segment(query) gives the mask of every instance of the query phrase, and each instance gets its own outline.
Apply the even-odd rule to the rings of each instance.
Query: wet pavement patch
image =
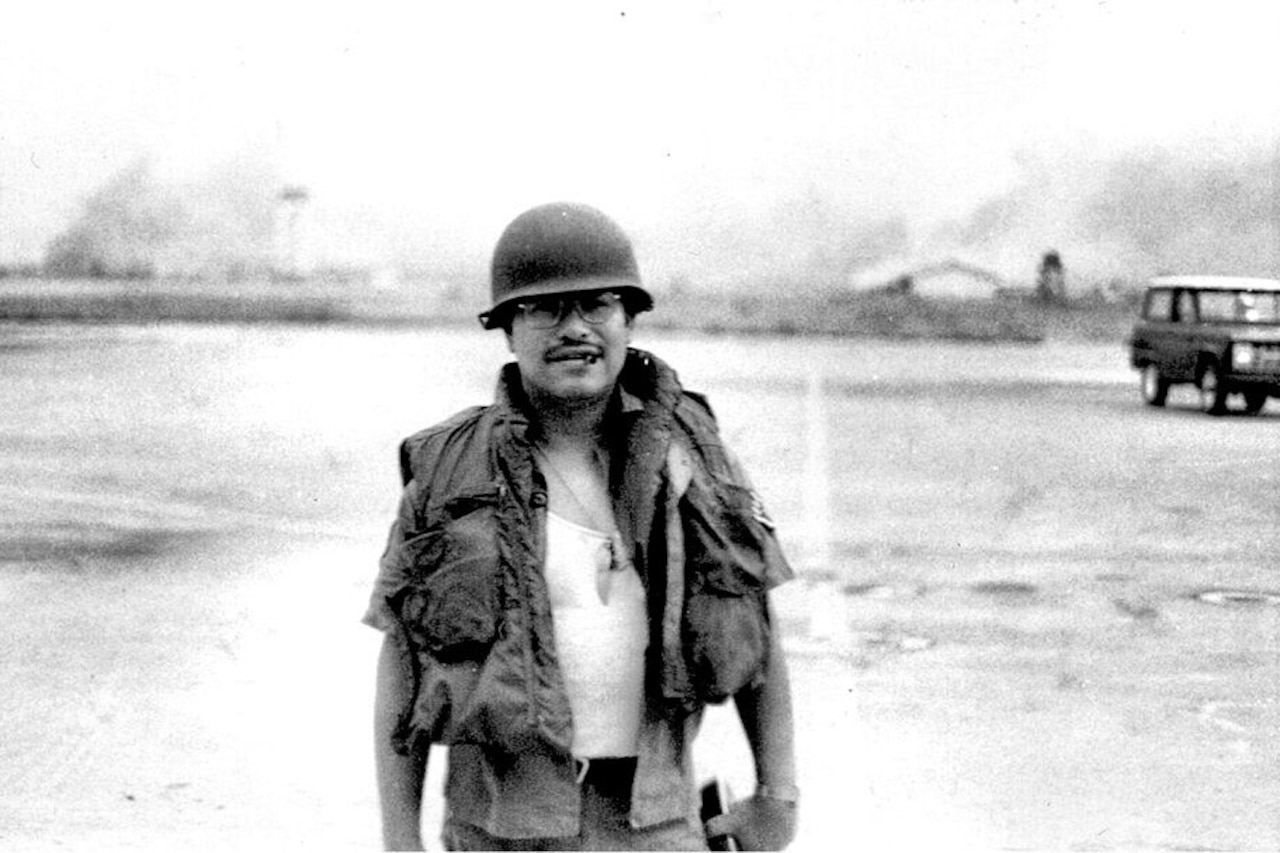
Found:
[[[1211,589],[1194,593],[1191,598],[1202,603],[1218,606],[1236,606],[1240,607],[1263,606],[1280,606],[1280,592],[1252,590]]]
[[[933,647],[937,643],[932,638],[889,631],[858,631],[853,634],[854,641],[860,646],[869,650],[888,651],[908,653],[924,651]]]
[[[1016,581],[982,581],[974,583],[969,586],[972,591],[980,594],[1012,599],[1025,599],[1037,595],[1038,589],[1035,585]]]
[[[206,532],[149,529],[77,528],[55,527],[3,539],[0,543],[0,564],[59,564],[76,570],[105,565],[119,566],[154,558],[189,547],[195,542],[208,536]]]
[[[1123,613],[1136,620],[1153,620],[1160,617],[1160,611],[1156,607],[1141,601],[1135,601],[1119,598],[1114,598],[1111,603]]]
[[[916,598],[924,594],[924,588],[918,585],[907,584],[865,583],[863,584],[846,584],[841,591],[845,596],[854,597],[862,597],[881,600],[893,599]]]

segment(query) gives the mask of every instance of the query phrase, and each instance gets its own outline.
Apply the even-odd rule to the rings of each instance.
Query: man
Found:
[[[430,744],[448,745],[443,840],[447,849],[706,849],[706,836],[732,835],[747,849],[781,849],[794,837],[797,805],[788,673],[769,614],[766,590],[791,576],[759,499],[721,440],[705,400],[681,388],[673,371],[655,356],[629,347],[636,314],[652,307],[627,236],[593,207],[560,203],[533,208],[513,221],[499,239],[492,261],[492,304],[480,317],[485,329],[502,329],[516,361],[502,369],[494,404],[472,408],[405,440],[399,455],[404,491],[365,621],[385,632],[375,700],[376,755],[385,845],[393,849],[420,848],[422,788]],[[733,698],[755,759],[755,793],[703,828],[689,751],[705,704]]]

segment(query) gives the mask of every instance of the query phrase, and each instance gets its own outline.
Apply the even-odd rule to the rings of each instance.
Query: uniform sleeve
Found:
[[[407,584],[412,563],[404,544],[417,535],[419,524],[416,507],[420,505],[420,490],[415,480],[410,480],[403,490],[396,518],[391,527],[387,544],[379,563],[379,568],[367,608],[361,621],[365,624],[382,631],[388,631],[398,626],[399,622],[392,603]]]
[[[751,515],[763,530],[762,549],[764,560],[764,572],[763,579],[765,589],[772,589],[795,577],[795,571],[782,552],[782,546],[778,541],[777,526],[764,507],[764,502],[742,463],[729,446],[723,446],[724,458],[728,463],[733,480],[751,494]]]
[[[783,553],[774,530],[770,527],[764,542],[765,565],[764,582],[767,589],[772,589],[794,578],[796,574]],[[760,504],[760,512],[763,513],[763,506]]]
[[[726,446],[724,450],[729,465],[736,480],[749,490],[751,497],[751,510],[754,518],[764,530],[763,552],[765,564],[763,581],[767,589],[772,589],[794,578],[795,573],[785,556],[778,540],[775,523],[766,510],[762,498],[735,453]]]

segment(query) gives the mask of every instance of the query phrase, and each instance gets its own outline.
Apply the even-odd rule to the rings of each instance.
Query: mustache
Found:
[[[565,343],[553,347],[546,352],[545,357],[547,361],[553,361],[580,358],[586,358],[592,360],[602,357],[604,351],[600,347],[585,343]]]

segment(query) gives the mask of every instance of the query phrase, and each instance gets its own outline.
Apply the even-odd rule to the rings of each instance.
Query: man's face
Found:
[[[624,364],[631,338],[632,322],[617,295],[609,292],[591,292],[531,299],[515,310],[507,336],[509,348],[516,358],[526,392],[533,398],[542,397],[566,401],[596,399],[610,394]]]

